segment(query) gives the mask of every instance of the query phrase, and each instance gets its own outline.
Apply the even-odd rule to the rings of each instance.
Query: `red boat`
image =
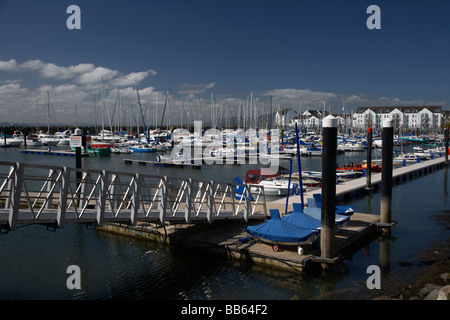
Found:
[[[90,144],[90,148],[94,149],[99,148],[112,148],[113,146],[112,144],[108,143],[95,142],[91,142]]]
[[[336,171],[352,171],[350,170],[357,171],[363,171],[363,169],[367,169],[367,164],[365,163],[358,163],[354,164],[352,163],[349,163],[345,164],[341,167],[336,169]],[[377,165],[372,163],[371,168],[372,172],[381,172],[382,167],[381,165]]]

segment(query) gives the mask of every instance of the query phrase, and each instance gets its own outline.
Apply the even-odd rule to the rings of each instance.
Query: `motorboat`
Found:
[[[417,162],[417,156],[413,153],[401,153],[397,155],[393,158],[394,163],[395,162],[401,162],[405,161],[406,162]]]
[[[26,141],[27,147],[30,146],[42,146],[42,142],[38,139],[36,135],[27,135],[26,137]]]
[[[425,150],[421,147],[414,147],[414,154],[416,157],[417,160],[417,157],[421,159],[421,160],[430,159],[431,157],[431,153],[427,151],[423,151]]]
[[[128,146],[128,149],[132,151],[134,153],[146,153],[155,152],[156,150],[156,148],[148,144],[139,143],[135,143]]]
[[[111,153],[116,154],[129,154],[133,153],[133,151],[126,147],[112,147],[111,149]]]
[[[251,185],[256,185],[264,187],[264,193],[267,195],[278,195],[282,196],[288,194],[288,190],[293,190],[299,185],[297,184],[290,186],[289,181],[285,177],[281,176],[277,173],[267,169],[261,168],[263,169],[248,170],[246,174],[245,183]],[[259,188],[251,188],[249,192],[254,193],[259,192]]]
[[[0,138],[0,145],[3,147],[18,147],[23,143],[23,139],[18,139],[20,138],[9,136],[11,135],[7,135],[5,136],[3,133]]]
[[[63,132],[56,132],[54,136],[55,136],[55,138],[59,139],[58,145],[69,145],[70,143],[70,134],[71,136],[70,130],[66,130]]]
[[[311,146],[300,148],[300,155],[305,156],[322,156],[322,148],[319,148],[314,145],[309,145]]]
[[[38,140],[40,140],[43,146],[55,146],[61,141],[53,135],[54,134],[40,132],[37,137]]]

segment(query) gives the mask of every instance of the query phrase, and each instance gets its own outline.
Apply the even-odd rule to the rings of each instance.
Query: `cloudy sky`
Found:
[[[200,106],[202,120],[209,122],[213,113],[216,120],[226,113],[236,115],[240,105],[248,107],[250,96],[259,113],[270,110],[270,100],[274,108],[323,109],[324,105],[333,112],[342,112],[344,99],[347,114],[359,106],[378,105],[442,105],[444,109],[450,109],[450,25],[448,21],[450,0],[418,1],[396,1],[210,0],[166,0],[162,1],[120,0],[65,1],[61,0],[0,0],[0,123],[27,123],[46,122],[49,92],[52,122],[90,124],[100,121],[101,111],[124,121],[136,113],[137,83],[145,120],[151,124],[160,123],[167,93],[172,124],[180,123],[181,113],[184,123],[196,117]],[[370,15],[366,11],[371,4],[377,4],[381,10],[381,29],[368,29],[366,23]],[[80,29],[69,30],[66,23],[71,14],[65,11],[74,3],[81,9]],[[103,79],[104,94],[100,91]]]

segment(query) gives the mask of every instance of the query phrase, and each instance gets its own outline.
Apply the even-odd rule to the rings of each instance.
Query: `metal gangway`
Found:
[[[162,225],[169,222],[187,224],[202,222],[210,223],[219,219],[238,219],[247,221],[251,219],[263,219],[267,217],[266,201],[263,187],[237,183],[163,176],[126,172],[114,172],[106,170],[84,169],[23,163],[0,162],[0,226],[2,231],[12,231],[23,225],[39,224],[58,229],[63,228],[66,222],[82,223],[100,227],[105,223],[120,223],[134,226],[139,222],[149,222]],[[236,191],[238,186],[243,190],[242,194]]]

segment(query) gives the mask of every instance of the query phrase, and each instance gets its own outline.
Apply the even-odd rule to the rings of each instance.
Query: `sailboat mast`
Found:
[[[48,129],[47,133],[50,134],[50,100],[49,91],[47,91],[48,100],[47,111],[47,119]]]

